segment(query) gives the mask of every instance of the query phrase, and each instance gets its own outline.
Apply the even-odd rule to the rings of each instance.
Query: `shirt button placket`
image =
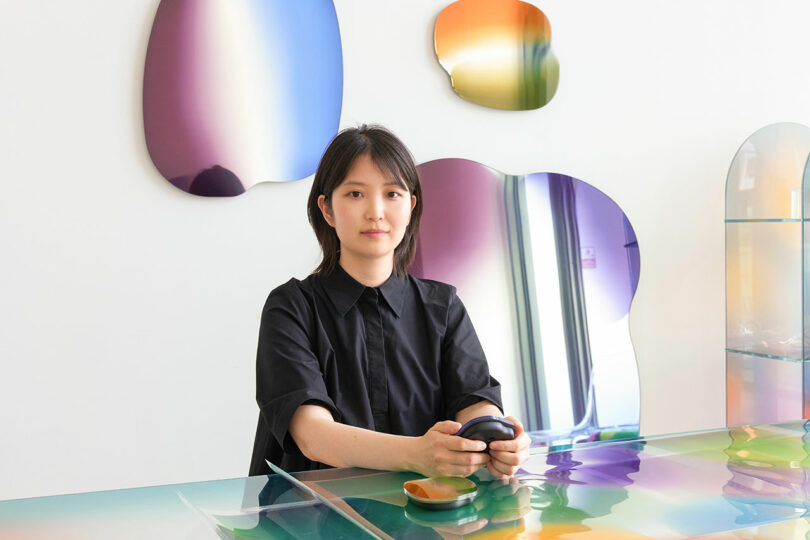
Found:
[[[361,296],[360,306],[364,321],[366,333],[366,349],[368,361],[368,383],[370,403],[376,431],[389,432],[388,417],[388,395],[385,352],[382,319],[379,302],[379,293],[376,289],[367,287]]]

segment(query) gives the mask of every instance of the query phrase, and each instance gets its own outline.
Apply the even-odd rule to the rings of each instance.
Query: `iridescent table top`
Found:
[[[471,506],[441,512],[426,510],[408,504],[401,485],[418,475],[354,469],[336,469],[295,474],[293,480],[277,475],[6,501],[0,502],[0,538],[28,539],[49,538],[453,538],[499,539],[504,538],[638,539],[648,538],[810,538],[810,423],[803,421],[753,426],[621,441],[594,443],[556,452],[534,454],[517,477],[510,482],[474,477],[480,493]]]

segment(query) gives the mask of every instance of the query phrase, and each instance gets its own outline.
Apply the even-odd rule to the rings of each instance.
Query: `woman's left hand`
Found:
[[[506,418],[515,424],[516,431],[515,438],[511,440],[492,441],[489,445],[489,451],[490,459],[487,465],[489,471],[495,478],[505,478],[514,475],[522,464],[528,460],[529,456],[530,438],[524,431],[523,427],[520,421],[511,416]]]

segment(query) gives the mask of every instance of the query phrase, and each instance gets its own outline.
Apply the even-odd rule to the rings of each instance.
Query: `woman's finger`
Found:
[[[438,422],[431,427],[429,431],[437,431],[445,434],[452,435],[456,433],[460,429],[461,425],[460,423],[450,420],[446,420]]]
[[[514,424],[516,429],[515,434],[516,438],[520,436],[525,431],[521,422],[516,418],[512,416],[508,416],[504,418],[508,420],[509,420]]]
[[[479,452],[472,452],[447,450],[449,451],[436,458],[441,462],[453,465],[460,465],[464,466],[471,465],[476,465],[480,467],[488,462],[490,458],[487,454]]]
[[[486,450],[487,446],[485,442],[463,438],[464,437],[453,436],[446,441],[447,447],[455,451],[472,452],[481,452]]]
[[[508,440],[491,441],[490,448],[503,451],[519,452],[530,447],[531,439],[524,432],[514,438],[516,439]]]
[[[509,476],[509,475],[501,471],[496,460],[490,460],[487,465],[487,468],[492,475],[496,478],[505,478]]]
[[[510,466],[519,466],[523,462],[521,454],[517,453],[497,451],[491,450],[490,455],[492,459]]]
[[[518,468],[517,466],[511,466],[507,464],[500,461],[495,460],[490,461],[491,466],[500,472],[502,476],[500,477],[506,477],[514,475],[517,472]]]
[[[504,440],[492,441],[489,446],[490,450],[495,450],[505,452],[516,452],[520,450],[520,442],[516,439],[511,440]]]

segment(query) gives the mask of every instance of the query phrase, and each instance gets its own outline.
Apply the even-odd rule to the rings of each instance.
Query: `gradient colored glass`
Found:
[[[735,221],[726,223],[727,268],[726,274],[727,322],[727,348],[734,351],[800,362],[802,355],[802,255],[801,251],[802,225],[799,220],[781,222],[763,222]]]
[[[146,54],[143,87],[144,130],[149,154],[160,173],[175,186],[193,194],[207,196],[236,196],[259,182],[280,182],[301,179],[314,173],[322,153],[338,129],[342,99],[342,51],[337,19],[332,0],[161,0],[155,16]]]
[[[347,468],[102,492],[6,501],[0,501],[0,537],[32,540],[58,538],[316,538],[437,538],[460,537],[481,540],[513,538],[538,539],[554,538],[591,539],[772,538],[805,540],[809,529],[807,517],[810,513],[810,435],[805,421],[799,421],[591,444],[560,452],[535,452],[511,481],[484,480],[472,475],[478,494],[473,502],[459,509],[435,511],[418,508],[409,502],[402,485],[420,478],[418,474]]]
[[[737,426],[749,423],[765,423],[771,421],[789,421],[802,416],[803,389],[801,382],[803,378],[803,363],[727,352],[726,360],[727,370],[727,422],[729,426]]]
[[[808,222],[808,196],[804,182],[810,147],[810,128],[797,123],[780,123],[767,126],[755,132],[742,144],[731,163],[726,186],[726,285],[727,421],[729,426],[757,422],[769,422],[806,417],[808,405],[805,400],[807,381],[804,375],[808,358],[808,274],[805,228]]]
[[[528,110],[540,108],[552,99],[557,89],[559,77],[559,64],[551,49],[551,29],[548,19],[542,11],[533,5],[516,0],[458,0],[445,8],[437,17],[434,32],[434,44],[438,61],[449,75],[454,92],[466,100],[489,107],[508,110]]]
[[[733,159],[729,169],[726,188],[726,219],[796,219],[802,217],[802,179],[810,148],[810,127],[795,123],[778,123],[761,128],[743,142]]]
[[[495,375],[504,387],[505,408],[517,411],[535,440],[552,444],[563,441],[637,436],[640,408],[638,374],[628,326],[628,314],[638,281],[640,263],[637,241],[624,213],[609,197],[581,180],[548,172],[513,177],[467,159],[440,159],[419,165],[424,205],[415,259],[410,271],[414,276],[454,283],[471,316],[488,357],[511,363],[511,369]],[[554,236],[562,218],[575,233],[574,264],[579,264],[580,292],[587,307],[582,324],[589,344],[590,376],[582,390],[586,409],[578,414],[571,401],[576,376],[565,358],[571,355],[566,342],[565,292],[559,288],[559,268],[569,264],[559,259],[560,241]],[[569,186],[572,199],[569,208],[561,209],[550,194],[561,184]],[[510,380],[510,373],[521,374]]]

